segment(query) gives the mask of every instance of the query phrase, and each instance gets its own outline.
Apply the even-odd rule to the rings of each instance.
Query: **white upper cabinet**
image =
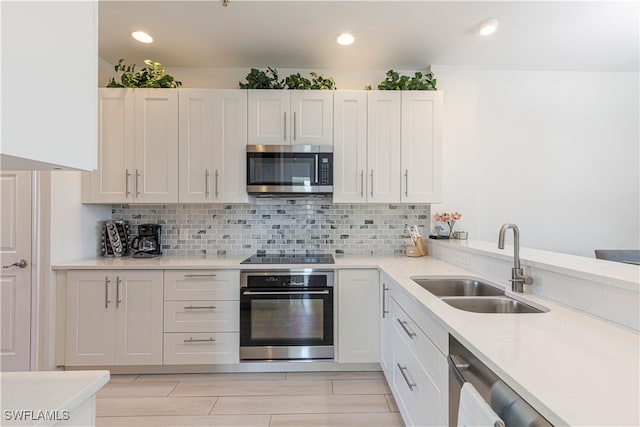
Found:
[[[174,89],[137,89],[135,95],[135,121],[134,125],[135,133],[135,183],[136,201],[144,203],[160,203],[177,202],[178,198],[178,92]]]
[[[290,144],[313,145],[333,145],[333,91],[313,90],[248,90],[248,144],[263,144],[267,145]]]
[[[367,185],[368,181],[367,166],[367,93],[363,91],[336,91],[334,95],[334,185],[333,202],[338,203],[350,203],[359,202],[363,203],[367,201]]]
[[[104,89],[99,90],[99,122],[98,143],[99,151],[97,171],[83,173],[82,200],[86,203],[169,203],[178,201],[178,92],[174,89]]]
[[[400,199],[400,170],[401,110],[401,93],[397,91],[370,91],[368,95],[368,149],[367,154],[368,176],[368,203],[398,203]]]
[[[232,89],[230,90],[214,90],[213,102],[214,134],[213,138],[214,150],[214,174],[213,191],[216,202],[233,203],[246,203],[250,200],[246,190],[246,156],[247,134],[247,95],[246,90]]]
[[[401,158],[402,185],[401,202],[412,203],[436,203],[441,201],[442,151],[442,93],[434,91],[411,91],[402,93]]]
[[[83,201],[87,202],[110,203],[133,202],[135,198],[131,176],[135,172],[134,157],[134,89],[99,89],[98,125],[98,166],[95,172],[83,173]]]
[[[334,186],[333,202],[338,203],[435,203],[441,201],[442,149],[442,93],[433,91],[336,91],[334,98]]]
[[[212,202],[214,196],[211,190],[212,186],[212,176],[214,169],[214,150],[213,137],[214,133],[213,112],[213,90],[181,89],[179,96],[179,164],[180,168],[179,191],[179,202]]]
[[[250,200],[246,192],[246,183],[247,103],[247,91],[237,90],[180,89],[179,93],[180,97],[180,156],[179,202],[226,202],[245,203]]]

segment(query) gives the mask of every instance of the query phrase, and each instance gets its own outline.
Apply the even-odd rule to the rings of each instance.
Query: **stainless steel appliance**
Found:
[[[458,425],[458,412],[460,401],[460,392],[464,382],[470,382],[501,419],[506,427],[540,427],[553,426],[546,419],[505,383],[470,351],[450,335],[449,344],[449,425],[454,426]]]
[[[104,222],[102,237],[102,255],[106,257],[115,257],[128,256],[130,252],[130,242],[129,225],[128,221],[122,220],[108,220]]]
[[[240,275],[240,360],[247,361],[302,360],[334,359],[333,287],[334,283],[334,272],[330,270],[307,268],[286,270],[268,270],[242,271]]]
[[[247,177],[246,188],[248,193],[258,195],[321,194],[333,194],[333,146],[295,145],[247,145],[246,149],[247,157]]]
[[[259,252],[242,261],[241,264],[334,264],[334,259],[331,254],[317,253],[310,251],[303,253],[275,253]]]
[[[150,258],[159,256],[162,254],[161,249],[161,226],[157,224],[142,224],[138,226],[138,235],[132,239],[131,248],[134,250],[133,257],[146,258]]]

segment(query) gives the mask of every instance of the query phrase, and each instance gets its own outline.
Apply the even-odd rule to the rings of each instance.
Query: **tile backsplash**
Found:
[[[401,254],[404,250],[401,236],[405,224],[416,224],[424,236],[428,235],[430,212],[430,205],[406,205],[332,204],[330,197],[293,199],[273,198],[258,198],[254,204],[112,205],[112,219],[129,220],[134,235],[138,224],[155,223],[162,225],[162,254],[174,256],[223,255],[242,255],[260,251],[272,252],[318,250],[324,252],[352,254]]]

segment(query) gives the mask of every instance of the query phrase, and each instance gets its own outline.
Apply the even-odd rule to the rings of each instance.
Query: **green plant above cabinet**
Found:
[[[114,77],[111,77],[106,87],[113,88],[176,88],[182,85],[182,81],[178,81],[171,75],[166,73],[164,69],[160,63],[148,59],[144,61],[146,66],[136,72],[135,70],[136,64],[124,65],[124,59],[120,59],[118,63],[114,67],[114,71],[122,73],[120,77],[120,82],[117,82]]]
[[[240,89],[278,89],[301,90],[336,90],[335,81],[332,77],[325,78],[321,73],[311,72],[311,79],[304,77],[299,73],[292,74],[280,81],[277,70],[267,66],[266,71],[252,68],[246,78],[246,83],[239,82]]]
[[[423,90],[436,91],[436,80],[431,72],[424,74],[420,72],[415,73],[414,77],[410,77],[405,75],[401,75],[393,70],[389,70],[386,74],[386,78],[378,84],[378,90]],[[370,89],[370,85],[366,88]]]

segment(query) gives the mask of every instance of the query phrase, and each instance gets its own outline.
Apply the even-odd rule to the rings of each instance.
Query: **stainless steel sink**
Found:
[[[472,279],[419,279],[411,279],[425,289],[438,297],[465,296],[504,296],[504,290],[493,286],[484,282]]]
[[[542,313],[543,311],[519,301],[505,296],[500,297],[442,297],[441,300],[456,308],[461,310],[479,313]]]

